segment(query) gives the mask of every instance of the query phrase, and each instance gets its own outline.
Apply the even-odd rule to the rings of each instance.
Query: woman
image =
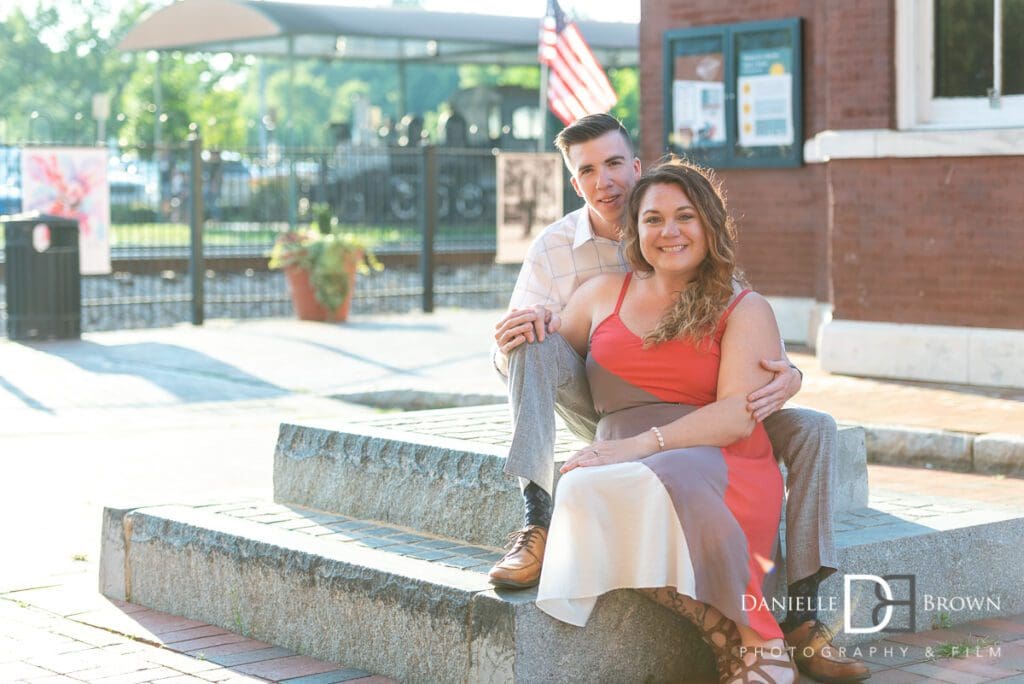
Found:
[[[550,313],[549,329],[558,330],[586,361],[592,396],[601,419],[595,443],[573,455],[562,467],[537,600],[538,607],[560,620],[583,626],[599,595],[616,588],[636,588],[695,623],[714,650],[722,682],[793,682],[796,677],[778,626],[762,599],[761,586],[774,554],[783,491],[782,480],[763,427],[747,412],[745,396],[771,379],[758,361],[778,353],[780,335],[770,306],[761,296],[739,286],[735,260],[735,232],[719,189],[709,172],[673,158],[646,172],[632,192],[623,243],[633,273],[596,276],[578,289],[560,317]]]

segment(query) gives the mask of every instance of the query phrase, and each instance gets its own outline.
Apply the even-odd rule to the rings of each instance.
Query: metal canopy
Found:
[[[536,64],[540,16],[535,18],[425,11],[417,9],[349,7],[277,2],[269,0],[180,0],[149,15],[133,28],[119,44],[121,50],[191,51],[398,62]],[[637,66],[638,62],[638,24],[580,21],[577,25],[603,67]]]

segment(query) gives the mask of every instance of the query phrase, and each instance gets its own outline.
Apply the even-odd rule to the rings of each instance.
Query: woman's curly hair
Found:
[[[710,339],[733,293],[733,280],[744,281],[736,265],[736,250],[737,240],[734,222],[727,212],[724,194],[714,172],[674,156],[668,156],[642,175],[632,191],[628,205],[628,220],[622,234],[626,259],[638,277],[649,277],[654,270],[641,251],[639,235],[639,210],[646,192],[654,185],[674,185],[680,188],[693,204],[704,228],[708,253],[699,268],[697,276],[679,295],[678,300],[663,316],[654,330],[644,337],[645,347],[682,336],[697,342]]]

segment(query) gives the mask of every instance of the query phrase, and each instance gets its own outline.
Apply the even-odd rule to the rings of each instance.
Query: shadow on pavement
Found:
[[[152,342],[118,345],[105,345],[83,341],[51,343],[42,342],[25,344],[35,350],[61,358],[90,373],[137,376],[186,403],[272,398],[291,394],[287,390],[241,370],[237,367],[186,347]],[[31,403],[32,399],[15,387],[5,387],[29,406],[39,408]]]
[[[53,414],[54,410],[50,407],[46,406],[36,399],[10,383],[4,377],[0,376],[0,390],[5,390],[23,403],[29,408]]]

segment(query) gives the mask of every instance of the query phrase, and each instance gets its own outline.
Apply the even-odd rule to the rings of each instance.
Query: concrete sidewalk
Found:
[[[494,323],[500,312],[443,311],[436,314],[364,317],[342,326],[284,320],[214,321],[204,326],[84,334],[82,340],[19,344],[0,338],[0,457],[5,471],[0,484],[0,543],[8,550],[0,567],[0,680],[35,679],[1,664],[22,663],[24,621],[9,621],[11,606],[24,605],[40,641],[31,648],[55,658],[69,645],[58,627],[69,621],[67,609],[49,611],[45,600],[27,593],[41,586],[63,587],[73,603],[103,601],[94,590],[95,561],[98,555],[100,510],[106,505],[128,506],[270,496],[273,449],[279,422],[354,418],[376,414],[379,409],[334,397],[414,405],[425,397],[500,399],[504,391],[487,358]],[[890,434],[938,436],[961,449],[992,433],[1011,445],[1024,441],[1024,393],[991,389],[904,383],[833,376],[820,371],[813,356],[794,352],[793,359],[806,373],[800,403],[829,412],[841,421],[898,428]],[[979,497],[1024,497],[1024,480],[879,467],[871,467],[872,483],[899,480],[901,486],[952,492],[977,491]],[[95,671],[83,681],[140,682],[147,665],[105,681]],[[65,676],[82,682],[71,670],[47,669],[42,654],[43,678]],[[231,669],[220,673],[226,679],[261,676]],[[178,669],[167,678],[193,674]],[[44,634],[56,635],[48,646]]]
[[[0,339],[0,410],[19,417],[0,426],[0,434],[8,433],[11,425],[60,430],[85,418],[99,418],[105,425],[120,417],[117,412],[130,411],[139,416],[155,409],[194,409],[198,405],[268,405],[290,398],[312,398],[372,391],[413,390],[448,393],[502,395],[504,390],[488,360],[493,324],[500,311],[449,311],[432,314],[404,314],[361,318],[346,325],[330,325],[282,319],[211,322],[202,327],[185,326],[85,334],[81,340],[20,344]],[[833,376],[821,370],[814,356],[797,350],[790,354],[806,375],[799,403],[829,412],[840,421],[892,425],[976,434],[997,433],[1024,435],[1024,391]]]

